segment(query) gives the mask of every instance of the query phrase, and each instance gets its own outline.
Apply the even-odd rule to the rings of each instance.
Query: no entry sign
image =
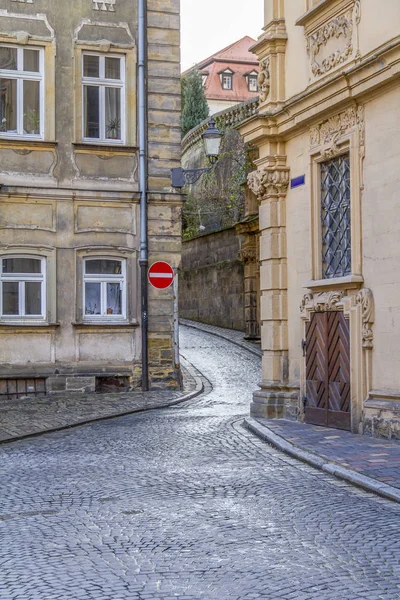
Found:
[[[148,280],[152,286],[158,289],[165,289],[169,287],[172,283],[174,278],[174,272],[172,267],[167,263],[163,261],[159,261],[150,266],[148,273]]]

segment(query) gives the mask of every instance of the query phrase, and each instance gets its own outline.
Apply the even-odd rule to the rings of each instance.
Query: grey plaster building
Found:
[[[136,0],[82,0],[73,3],[60,0],[0,0],[0,394],[106,390],[115,387],[128,388],[140,385],[141,339],[139,257],[140,181],[138,144],[137,59],[138,11]],[[179,0],[147,0],[147,59],[148,63],[147,124],[147,188],[149,264],[161,258],[177,268],[180,258],[180,222],[181,198],[170,186],[169,168],[180,165],[180,135]],[[173,287],[161,292],[149,290],[148,313],[148,347],[151,384],[176,385],[177,377],[173,348]]]

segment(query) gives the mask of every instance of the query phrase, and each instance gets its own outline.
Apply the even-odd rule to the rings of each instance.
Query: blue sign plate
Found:
[[[302,175],[295,178],[291,179],[290,185],[291,189],[298,187],[305,184],[305,175]]]

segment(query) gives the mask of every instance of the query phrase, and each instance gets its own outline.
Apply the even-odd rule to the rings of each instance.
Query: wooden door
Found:
[[[308,423],[350,430],[350,351],[349,328],[348,322],[342,312],[324,312],[320,313],[313,313],[310,321],[306,327],[306,385],[305,418]]]

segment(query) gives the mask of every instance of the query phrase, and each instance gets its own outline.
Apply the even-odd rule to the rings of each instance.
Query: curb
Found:
[[[263,352],[257,348],[253,348],[249,347],[248,343],[239,341],[231,338],[229,335],[225,335],[223,332],[215,331],[210,330],[209,327],[213,327],[184,319],[179,320],[180,325],[198,330],[215,336],[224,339],[237,346],[255,355],[260,358],[262,358]]]
[[[320,470],[385,498],[400,503],[400,490],[394,487],[344,467],[332,461],[329,461],[313,453],[303,449],[288,441],[259,423],[251,417],[244,418],[244,424],[247,429],[278,449],[295,458],[307,463]]]
[[[195,398],[204,392],[204,386],[200,372],[196,369],[187,361],[183,359],[184,366],[188,370],[195,381],[195,389],[175,399],[168,401],[157,406],[151,406],[147,408],[138,408],[119,413],[109,414],[111,415],[91,419],[79,421],[59,427],[47,429],[29,434],[11,437],[6,439],[0,440],[0,446],[2,445],[33,438],[52,433],[58,432],[91,424],[97,423],[135,414],[158,410],[175,406],[187,401]]]

